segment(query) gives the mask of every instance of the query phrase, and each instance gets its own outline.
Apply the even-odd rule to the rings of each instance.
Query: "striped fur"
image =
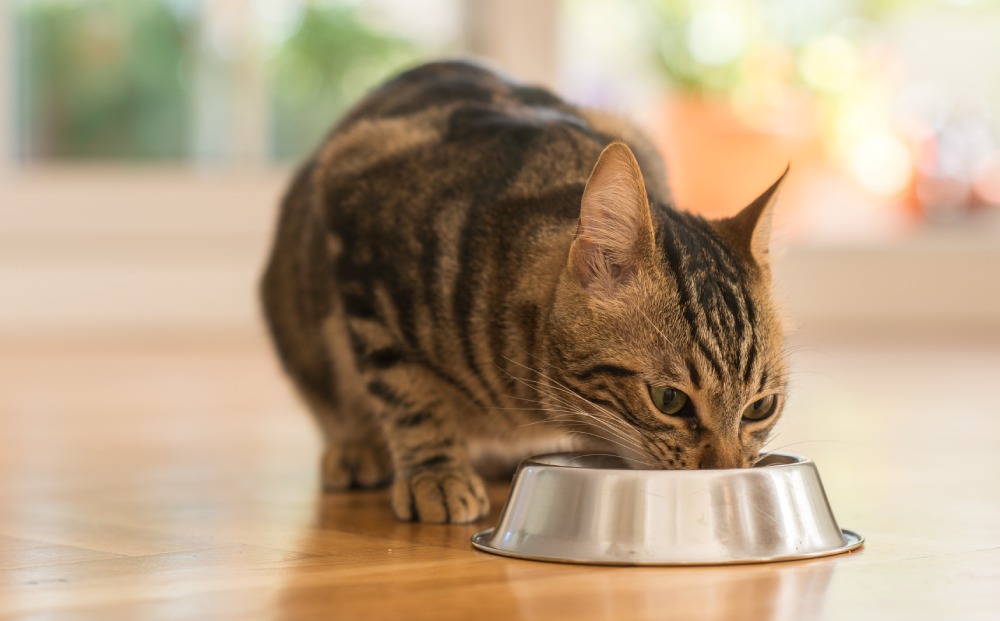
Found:
[[[376,89],[347,114],[296,177],[284,201],[272,254],[261,285],[265,312],[281,361],[315,414],[328,443],[323,472],[328,487],[372,486],[392,481],[393,508],[400,519],[466,523],[489,510],[479,474],[507,471],[518,459],[543,449],[576,447],[619,453],[640,467],[671,468],[746,466],[754,459],[777,416],[756,424],[741,423],[742,408],[763,393],[784,393],[785,377],[781,328],[770,294],[766,223],[777,185],[733,219],[712,221],[671,209],[662,163],[642,135],[618,119],[569,105],[543,89],[520,85],[470,63],[448,62],[419,66]],[[662,415],[649,400],[649,385],[673,386],[690,395],[698,417],[685,419]]]

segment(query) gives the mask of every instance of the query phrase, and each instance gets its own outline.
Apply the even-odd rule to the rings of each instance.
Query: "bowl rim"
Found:
[[[853,530],[840,528],[844,543],[840,546],[818,551],[768,556],[755,556],[735,559],[699,560],[639,560],[631,559],[627,561],[617,560],[593,559],[578,557],[562,557],[530,554],[496,547],[490,544],[490,540],[497,527],[495,526],[475,533],[471,538],[471,545],[480,551],[516,559],[568,564],[604,566],[631,566],[694,567],[765,564],[807,560],[839,555],[854,552],[864,547],[865,537]]]
[[[762,453],[763,458],[783,458],[789,461],[745,468],[703,469],[635,469],[620,467],[602,467],[598,468],[583,466],[578,466],[542,461],[548,458],[553,458],[567,456],[587,456],[620,457],[610,453],[588,453],[584,451],[560,451],[547,453],[526,458],[522,461],[519,467],[531,466],[582,471],[645,473],[656,473],[658,477],[665,473],[671,473],[671,476],[702,476],[706,474],[759,472],[765,469],[796,467],[814,463],[812,459],[798,454],[774,451]]]

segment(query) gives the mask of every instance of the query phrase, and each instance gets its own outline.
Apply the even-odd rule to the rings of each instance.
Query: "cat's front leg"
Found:
[[[397,474],[392,490],[392,506],[397,517],[402,520],[430,523],[447,523],[458,524],[472,522],[486,515],[490,507],[482,480],[469,464],[461,465],[445,465],[433,467],[419,467]]]
[[[393,510],[400,520],[430,523],[467,523],[485,516],[489,509],[489,502],[482,479],[471,466],[467,446],[455,422],[456,405],[448,395],[449,388],[428,372],[414,365],[381,374],[368,383],[369,391],[382,405],[379,419],[391,452],[395,475],[391,493]]]

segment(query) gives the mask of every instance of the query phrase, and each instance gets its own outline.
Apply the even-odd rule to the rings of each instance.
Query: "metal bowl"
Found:
[[[518,558],[577,563],[623,565],[705,565],[783,561],[830,555],[854,550],[864,544],[861,535],[838,528],[814,463],[804,457],[787,454],[768,454],[755,468],[714,470],[633,470],[617,457],[558,452],[522,461],[496,527],[473,535],[472,544],[480,550]]]

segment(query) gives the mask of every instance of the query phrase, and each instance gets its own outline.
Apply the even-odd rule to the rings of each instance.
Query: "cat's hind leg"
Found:
[[[365,382],[355,365],[355,361],[349,351],[349,336],[342,313],[334,313],[325,320],[322,327],[323,337],[329,358],[334,389],[330,399],[306,398],[323,434],[325,447],[321,463],[321,472],[324,488],[333,491],[354,488],[368,488],[385,486],[392,480],[393,468],[388,446],[376,419],[376,403],[364,387]]]
[[[367,420],[343,420],[347,418],[361,418],[356,408],[351,408],[345,404],[336,409],[320,402],[310,401],[310,406],[321,429],[325,444],[321,462],[321,473],[323,488],[329,491],[338,491],[356,488],[373,488],[385,486],[392,480],[392,464],[389,451],[381,431]],[[340,415],[337,409],[344,409],[347,416]]]

